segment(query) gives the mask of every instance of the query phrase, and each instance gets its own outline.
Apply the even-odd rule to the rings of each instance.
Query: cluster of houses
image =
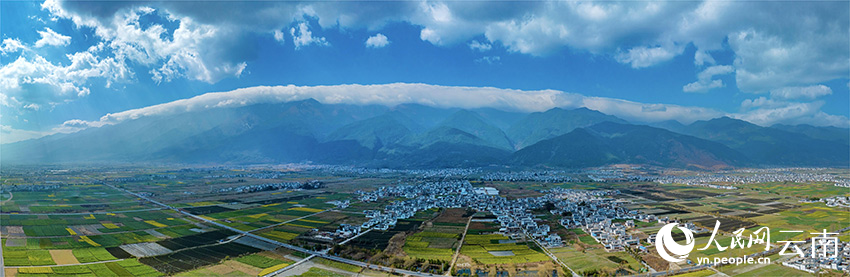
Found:
[[[250,193],[264,191],[283,190],[281,189],[293,190],[300,189],[304,185],[299,182],[281,182],[279,183],[270,183],[250,185],[246,185],[234,187],[228,187],[222,188],[217,190],[216,193]]]
[[[357,191],[360,200],[364,202],[373,202],[385,198],[391,197],[416,198],[423,195],[440,195],[463,194],[472,193],[473,189],[472,184],[464,180],[462,181],[426,182],[413,185],[402,184],[394,186],[384,186],[372,191],[367,192],[361,191]]]
[[[313,238],[328,241],[339,241],[347,239],[353,237],[361,232],[361,226],[357,225],[341,224],[336,230],[332,232],[326,231],[321,231],[317,229],[312,229],[310,234]]]
[[[177,177],[176,175],[154,174],[149,175],[143,175],[131,177],[110,178],[106,178],[108,182],[116,182],[120,183],[129,182],[136,182],[149,181],[167,179],[171,180],[172,179],[176,179]]]
[[[559,223],[567,229],[580,228],[605,247],[605,251],[624,251],[626,247],[640,245],[640,239],[627,233],[628,228],[635,228],[635,220],[645,222],[657,221],[656,216],[625,208],[623,200],[605,197],[620,193],[615,190],[598,190],[594,191],[576,190],[556,188],[549,193],[560,200],[554,202],[556,209],[549,212],[563,216]]]
[[[845,207],[850,208],[850,196],[833,196],[835,197],[830,197],[819,200],[827,204],[826,205],[826,206],[833,207]]]
[[[829,243],[817,243],[812,247],[800,247],[804,254],[802,257],[796,257],[786,262],[783,262],[782,265],[815,274],[822,269],[829,269],[850,272],[850,243],[846,242],[841,242],[836,239]]]
[[[573,182],[578,180],[570,176],[564,171],[519,171],[517,172],[489,172],[481,176],[479,180],[486,181],[499,181],[516,182],[525,181],[549,183]]]
[[[408,199],[393,202],[382,211],[374,210],[363,211],[369,220],[359,227],[386,230],[393,227],[398,220],[412,217],[416,212],[433,208],[468,208],[478,211],[490,212],[496,217],[494,221],[500,224],[499,233],[517,239],[529,236],[540,242],[547,247],[562,247],[562,239],[550,229],[549,225],[539,223],[531,211],[545,207],[549,203],[554,204],[555,209],[549,212],[565,216],[560,222],[565,228],[583,228],[610,251],[619,251],[630,245],[639,245],[639,239],[626,233],[627,228],[633,228],[635,220],[648,222],[658,220],[654,216],[623,208],[624,201],[606,197],[620,192],[607,190],[576,190],[556,188],[544,192],[544,196],[514,199],[511,200],[498,196],[498,190],[486,188],[474,188],[468,181],[451,181],[449,182],[431,182],[414,185],[403,185],[392,187],[383,187],[371,192],[359,192],[362,201],[374,201],[387,197],[399,197]],[[623,222],[611,222],[618,219],[627,220]]]
[[[0,185],[0,193],[10,191],[14,192],[15,191],[35,191],[54,190],[58,190],[60,187],[60,185]]]

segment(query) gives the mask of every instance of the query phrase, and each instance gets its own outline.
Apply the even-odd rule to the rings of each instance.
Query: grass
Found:
[[[534,250],[524,243],[517,243],[499,244],[497,240],[509,240],[509,238],[502,235],[477,235],[467,234],[463,245],[461,249],[461,254],[465,255],[477,262],[483,264],[505,264],[528,263],[547,261],[551,259],[544,254]],[[491,251],[512,251],[515,256],[496,256],[489,253]]]
[[[430,260],[432,259],[437,260],[450,261],[454,253],[454,246],[460,236],[458,234],[429,232],[421,232],[407,237],[404,244],[403,249],[409,256],[416,258]]]
[[[684,274],[676,275],[674,276],[681,277],[704,277],[716,274],[716,272],[709,270],[705,269],[707,270],[703,270],[692,272],[686,273]]]
[[[242,263],[263,269],[273,267],[282,264],[289,265],[289,263],[276,259],[271,258],[257,254],[251,254],[233,259]]]
[[[622,267],[631,267],[636,270],[643,266],[625,252],[605,252],[602,248],[592,249],[588,249],[583,252],[570,247],[566,247],[553,250],[554,254],[564,263],[577,272],[582,272],[595,269],[602,271],[609,269],[614,269]],[[613,262],[608,256],[613,256],[620,260],[624,260],[628,263],[624,265]]]
[[[103,248],[79,248],[71,250],[73,254],[80,263],[86,263],[91,262],[102,261],[115,260],[116,258]]]
[[[314,267],[311,267],[308,271],[302,274],[296,276],[305,277],[343,277],[345,276],[331,271],[330,271]]]
[[[336,268],[351,272],[360,272],[362,268],[358,266],[348,264],[330,260],[322,258],[318,258],[312,261],[314,261],[314,262]]]
[[[297,237],[298,235],[297,233],[293,233],[281,231],[273,230],[271,231],[265,232],[258,234],[260,235],[264,237],[265,237],[279,241],[286,242],[291,240]]]

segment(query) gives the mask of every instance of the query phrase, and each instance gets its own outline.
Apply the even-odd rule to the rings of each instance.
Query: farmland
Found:
[[[546,208],[529,211],[538,226],[547,226],[564,241],[561,246],[547,248],[566,268],[553,261],[529,236],[506,236],[499,231],[505,228],[490,211],[465,208],[424,208],[384,230],[373,229],[344,244],[333,232],[344,226],[359,226],[368,221],[364,211],[379,210],[408,198],[396,196],[370,201],[357,201],[358,191],[367,191],[401,182],[417,182],[421,180],[399,173],[338,176],[331,172],[308,170],[232,169],[174,170],[167,168],[128,168],[105,172],[90,168],[36,176],[3,179],[25,189],[0,193],[0,235],[6,272],[24,276],[40,275],[255,276],[273,272],[293,263],[305,255],[254,240],[237,239],[239,233],[197,219],[126,193],[121,188],[143,195],[214,222],[278,242],[316,250],[326,249],[339,257],[397,268],[436,274],[445,274],[458,254],[451,272],[503,272],[510,275],[532,272],[573,271],[585,275],[639,274],[649,270],[643,262],[657,270],[688,265],[671,265],[659,258],[646,238],[658,231],[663,223],[637,221],[626,233],[640,239],[638,246],[648,247],[649,251],[608,251],[586,228],[562,226],[558,221],[566,215],[550,213]],[[815,182],[796,185],[785,182],[742,185],[740,189],[732,191],[713,188],[645,182],[579,182],[559,183],[515,182],[474,180],[474,186],[492,186],[507,200],[544,196],[543,191],[555,188],[586,190],[617,190],[622,192],[610,198],[629,202],[628,209],[709,229],[719,220],[720,226],[717,242],[721,245],[731,245],[733,231],[745,227],[744,237],[762,227],[769,227],[772,240],[807,238],[808,233],[824,229],[837,230],[850,226],[850,209],[809,201],[814,198],[848,194],[844,191]],[[368,271],[353,265],[317,258],[311,262],[321,267],[302,268],[303,276]],[[763,267],[737,267],[729,271],[735,274],[747,275],[800,273],[775,264]],[[285,182],[322,184],[316,188],[237,192],[241,188]],[[757,248],[721,251],[713,247],[691,253],[691,258],[732,257],[759,252]],[[710,232],[695,234],[695,243],[700,246],[707,244]],[[778,232],[784,230],[802,230],[803,234]],[[850,233],[844,232],[837,237],[850,239]],[[337,201],[349,201],[343,207]],[[677,240],[684,236],[674,233]]]

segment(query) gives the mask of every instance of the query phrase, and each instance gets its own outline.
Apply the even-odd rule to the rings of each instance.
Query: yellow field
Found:
[[[66,228],[66,229],[69,233],[71,235],[77,235],[77,233],[73,230],[70,228]]]
[[[54,261],[57,265],[74,264],[79,263],[75,256],[73,255],[72,250],[69,249],[65,250],[49,250],[49,252]]]
[[[97,247],[102,246],[99,243],[92,241],[89,237],[85,236],[80,236],[79,242],[80,241],[82,241],[87,243],[93,246]]]
[[[314,212],[312,213],[324,211],[320,209],[301,207],[294,207],[296,208],[290,208],[289,210],[299,211],[310,212]]]
[[[157,227],[166,227],[169,226],[155,221],[153,220],[148,220],[144,221],[144,222]]]
[[[296,224],[288,223],[283,225],[290,226],[304,228],[309,229],[313,229],[317,227],[315,227],[309,226]]]
[[[289,265],[290,264],[284,263],[282,264],[267,268],[261,271],[257,276],[264,276],[271,273],[283,268]]]
[[[256,219],[261,217],[269,215],[266,213],[262,213],[258,214],[251,215],[248,217]]]
[[[116,229],[120,228],[120,227],[112,223],[102,223],[101,225],[108,229]]]
[[[48,267],[26,267],[22,268],[18,268],[18,273],[33,274],[49,274],[53,273],[53,272],[52,268]]]

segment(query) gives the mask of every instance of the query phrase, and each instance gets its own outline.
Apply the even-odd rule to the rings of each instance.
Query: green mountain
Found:
[[[620,118],[585,108],[581,108],[572,110],[566,110],[559,108],[554,108],[544,112],[537,112],[529,114],[512,125],[506,132],[508,136],[514,143],[514,149],[521,149],[545,139],[553,138],[570,132],[578,128],[586,127],[603,122],[628,123]]]
[[[788,126],[762,127],[740,120],[721,118],[684,125],[672,122],[657,124],[677,131],[626,124],[621,119],[586,109],[569,110],[555,109],[539,113],[523,114],[487,109],[468,110],[435,108],[419,105],[400,105],[395,107],[322,104],[313,99],[277,104],[260,104],[234,108],[218,108],[167,115],[146,117],[69,134],[58,134],[37,139],[0,145],[0,158],[4,165],[68,163],[161,163],[240,164],[306,162],[403,168],[477,166],[533,166],[586,167],[617,163],[629,163],[691,168],[720,168],[728,166],[764,165],[801,166],[847,166],[850,162],[850,143],[846,129],[808,126]],[[498,126],[509,126],[508,133]]]
[[[604,122],[585,128],[579,128],[567,134],[539,142],[514,153],[512,158],[515,163],[528,166],[577,167],[586,167],[617,163],[647,164],[672,167],[713,169],[746,164],[747,160],[743,155],[721,144],[648,126]]]
[[[440,127],[444,127],[453,128],[475,136],[484,141],[487,146],[508,150],[512,150],[512,145],[510,141],[502,130],[486,122],[476,113],[466,110],[459,110],[448,117],[439,124]]]
[[[750,160],[761,165],[796,166],[847,166],[850,162],[850,146],[846,143],[842,143],[826,140],[813,138],[806,135],[768,127],[762,127],[745,121],[725,117],[704,121],[698,121],[688,125],[682,133],[721,143],[746,155]]]
[[[774,124],[771,128],[777,129],[789,132],[801,134],[805,135],[811,138],[846,144],[850,143],[850,129],[830,126],[814,126],[806,124],[792,125]]]
[[[415,124],[402,114],[395,112],[390,112],[379,116],[351,123],[341,127],[329,135],[326,139],[328,141],[351,140],[357,141],[362,146],[372,149],[379,149],[386,145],[396,144],[405,137],[414,134],[408,126]],[[407,124],[401,123],[406,122]]]

